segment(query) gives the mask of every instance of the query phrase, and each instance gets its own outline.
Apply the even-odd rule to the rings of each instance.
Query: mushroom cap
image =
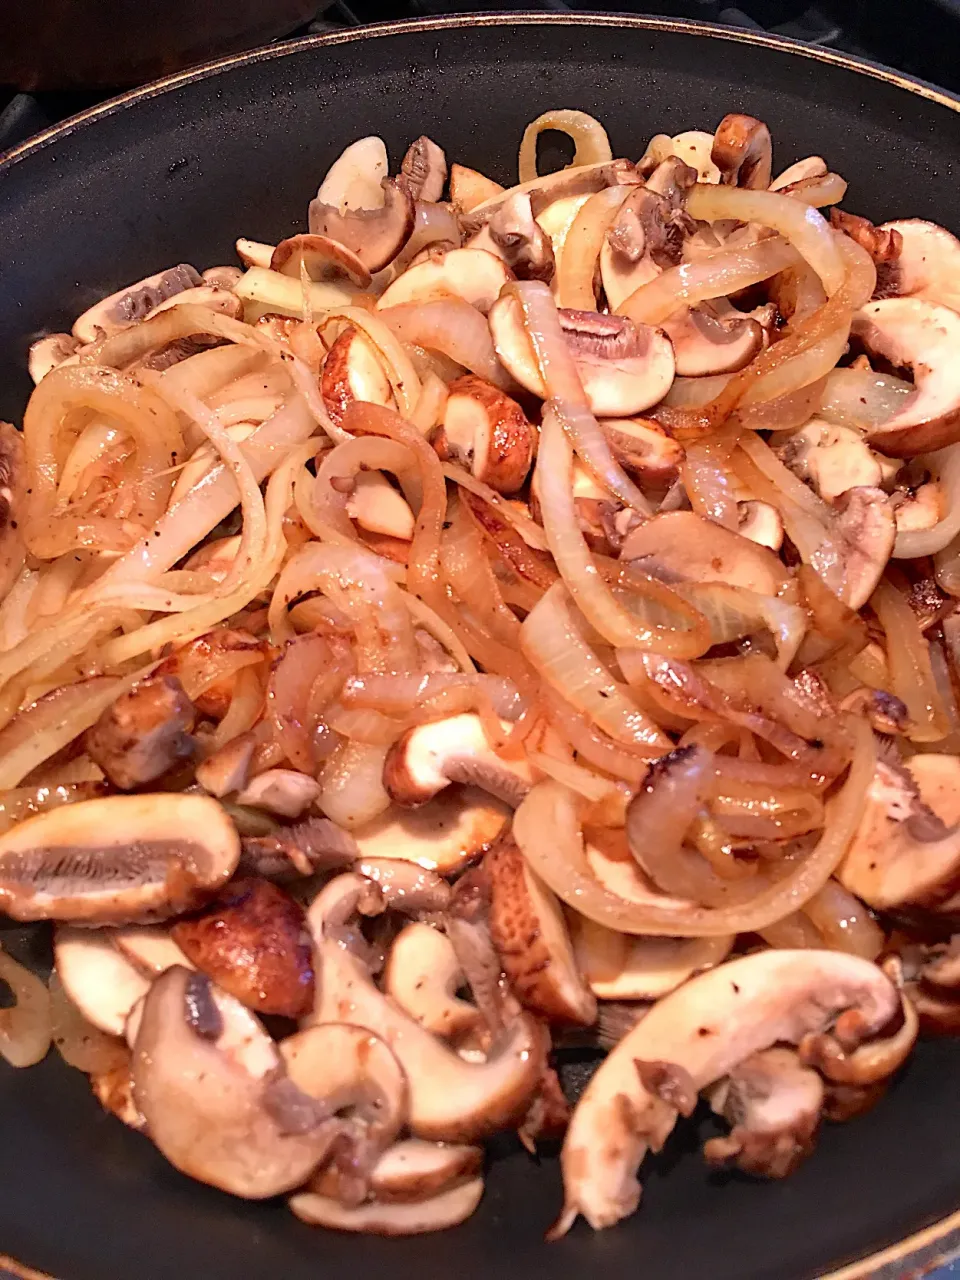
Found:
[[[334,207],[341,213],[358,209],[376,209],[383,206],[382,182],[389,174],[389,163],[386,145],[380,137],[371,135],[359,139],[345,148],[327,172],[317,194],[318,200]]]
[[[85,343],[94,342],[100,338],[136,324],[159,304],[179,292],[199,286],[201,282],[200,274],[190,265],[182,263],[154,274],[99,301],[77,318],[72,329],[73,336]]]
[[[960,375],[957,370],[956,354],[960,348],[960,314],[949,308],[918,297],[896,297],[868,303],[854,315],[851,333],[862,340],[869,351],[881,356],[896,368],[911,369],[917,390],[893,416],[867,433],[868,442],[883,453],[896,457],[909,457],[939,449],[960,440]]]
[[[479,172],[454,162],[450,169],[450,186],[449,197],[456,210],[464,214],[469,213],[482,204],[504,192],[504,188]]]
[[[626,417],[641,413],[664,397],[674,378],[673,347],[661,330],[634,323],[622,317],[560,308],[560,323],[572,354],[592,413],[601,417]],[[489,314],[490,329],[498,357],[513,377],[527,390],[544,399],[546,391],[533,349],[523,326],[519,301],[508,293],[497,300]]]
[[[731,113],[723,118],[715,133],[711,157],[720,172],[722,183],[765,191],[770,185],[772,167],[772,144],[769,130],[765,124],[753,117],[739,113]]]
[[[924,753],[900,764],[880,758],[869,789],[861,822],[837,874],[843,886],[874,908],[886,910],[909,906],[934,907],[950,898],[960,884],[960,758],[946,754]]]
[[[373,1201],[353,1207],[346,1206],[336,1199],[311,1192],[302,1192],[290,1198],[290,1207],[296,1216],[306,1223],[336,1230],[391,1236],[415,1235],[446,1229],[460,1224],[474,1212],[482,1196],[484,1184],[482,1178],[476,1177],[421,1201],[383,1203]]]
[[[321,235],[299,234],[279,242],[273,251],[269,265],[270,269],[286,276],[301,280],[301,271],[305,271],[308,278],[313,281],[335,283],[346,277],[360,290],[368,288],[371,282],[371,274],[359,257],[345,246],[337,241]]]
[[[603,420],[603,431],[617,460],[643,484],[655,488],[667,489],[677,478],[684,456],[683,447],[666,432],[660,424],[645,418],[608,418]]]
[[[194,967],[173,940],[168,929],[161,925],[130,925],[109,930],[109,940],[122,956],[148,978],[153,978],[175,964],[190,968]]]
[[[0,910],[18,920],[58,919],[100,923],[122,923],[160,919],[188,910],[208,900],[232,876],[240,855],[238,834],[219,804],[208,797],[184,792],[105,797],[68,805],[36,815],[0,836]]]
[[[634,1171],[650,1146],[658,1149],[674,1126],[679,1111],[644,1086],[636,1062],[668,1064],[683,1073],[698,1092],[732,1071],[747,1058],[779,1042],[795,1044],[809,1033],[829,1030],[838,1016],[854,1014],[861,1041],[882,1031],[899,1012],[900,998],[892,982],[876,965],[847,953],[813,950],[763,951],[731,961],[695,978],[660,1001],[614,1049],[596,1072],[574,1112],[561,1155],[566,1203],[554,1233],[566,1231],[579,1213],[596,1229],[612,1225],[635,1210],[641,1193]]]
[[[327,354],[321,371],[320,388],[325,406],[335,424],[339,425],[347,409],[356,401],[368,402],[388,407],[396,407],[393,391],[379,356],[367,337],[355,325],[349,325],[340,333]]]
[[[840,495],[835,504],[838,515],[835,531],[843,553],[844,581],[839,597],[852,609],[860,609],[874,592],[892,553],[896,534],[896,526],[892,501],[880,488],[857,485]]]
[[[176,966],[155,980],[144,1002],[133,1054],[134,1101],[146,1121],[151,1139],[171,1163],[183,1173],[240,1197],[266,1199],[305,1183],[330,1142],[316,1105],[297,1090],[286,1076],[279,1051],[253,1014],[237,1001],[211,984],[206,977]]]
[[[723,582],[769,596],[776,595],[785,577],[783,565],[773,552],[742,535],[726,529],[691,512],[678,511],[660,514],[640,525],[629,534],[621,551],[621,560],[636,562],[638,568],[665,581]]]
[[[450,384],[440,429],[433,438],[433,446],[443,460],[456,460],[468,468],[479,480],[505,495],[516,493],[526,480],[532,463],[536,436],[535,431],[518,403],[492,384],[474,375],[466,375]]]
[[[405,809],[394,805],[384,814],[352,832],[363,858],[403,859],[445,875],[461,869],[485,851],[499,836],[509,819],[509,807],[475,787],[450,786],[418,809]]]
[[[763,347],[763,329],[757,321],[746,315],[721,316],[712,312],[708,305],[702,304],[697,307],[683,308],[665,321],[661,326],[673,344],[677,375],[695,377],[738,371],[751,361]]]
[[[413,200],[408,192],[392,179],[384,178],[381,184],[384,196],[382,207],[346,208],[342,211],[318,196],[309,206],[309,230],[311,235],[323,236],[338,242],[354,253],[368,271],[375,272],[386,266],[402,248],[413,229],[415,212]]]
[[[526,1007],[552,1021],[588,1026],[597,1018],[596,1000],[581,975],[560,904],[553,894],[531,870],[514,842],[505,839],[486,855],[483,866],[489,877],[491,892],[490,929],[496,949],[510,984],[520,1000]]]

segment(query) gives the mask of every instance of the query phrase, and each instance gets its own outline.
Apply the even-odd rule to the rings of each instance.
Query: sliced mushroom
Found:
[[[211,795],[219,798],[242,789],[247,781],[257,742],[252,731],[237,736],[197,766],[195,773],[197,783]]]
[[[383,205],[382,183],[389,171],[387,151],[382,139],[376,136],[366,136],[349,145],[330,167],[318,191],[317,199],[336,208],[341,213],[357,209],[376,209]]]
[[[283,817],[292,818],[300,817],[317,799],[321,792],[320,784],[313,778],[297,770],[278,768],[265,771],[252,779],[236,798],[238,804],[263,809]]]
[[[57,928],[54,939],[54,963],[61,983],[67,995],[90,1023],[110,1035],[123,1036],[128,1016],[137,1002],[145,996],[150,987],[150,980],[114,947],[109,929],[92,930],[62,924]]]
[[[244,874],[253,874],[280,882],[309,877],[320,872],[345,868],[359,856],[359,848],[351,835],[327,818],[310,817],[301,822],[276,828],[274,834],[249,836],[242,841],[241,858],[237,868]]]
[[[412,922],[403,929],[393,943],[383,973],[384,990],[410,1017],[431,1033],[447,1041],[455,1040],[476,1029],[481,1021],[481,1015],[475,1006],[455,995],[465,978],[450,940],[444,933],[424,923]]]
[[[656,1000],[676,989],[696,973],[721,963],[730,952],[734,939],[730,937],[682,939],[627,936],[608,929],[584,917],[578,917],[573,927],[575,953],[579,968],[594,995],[599,999],[623,1001]]]
[[[165,299],[152,308],[143,319],[148,320],[163,312],[182,305],[198,306],[239,320],[243,313],[243,303],[231,289],[203,283],[196,287],[182,290],[171,297]]]
[[[897,533],[932,529],[945,516],[946,508],[945,495],[939,483],[930,482],[921,485],[915,490],[894,494],[894,514]]]
[[[239,238],[235,243],[237,255],[245,267],[256,267],[264,269],[269,269],[275,246],[245,238]]]
[[[134,1100],[157,1147],[178,1170],[196,1179],[247,1199],[264,1199],[303,1185],[325,1153],[332,1138],[326,1112],[289,1081],[277,1048],[254,1015],[231,996],[217,989],[206,976],[175,966],[155,980],[145,1000],[134,1050]]]
[[[918,219],[906,219],[883,224],[877,231],[890,237],[899,237],[899,252],[886,264],[878,270],[878,285],[874,297],[915,296],[956,309],[960,309],[960,240],[938,225]]]
[[[655,138],[648,147],[648,154],[651,154],[651,168],[655,169],[658,164],[673,155],[697,171],[697,182],[715,184],[720,182],[720,172],[711,156],[714,135],[702,130],[693,130],[683,132],[670,138],[660,135],[664,140],[664,145],[658,150],[653,147]]]
[[[716,131],[712,149],[712,159],[720,171],[722,182],[727,185],[737,185],[747,188],[765,190],[770,186],[772,167],[772,144],[769,129],[760,121],[745,114],[731,113],[724,117]]]
[[[858,431],[831,423],[815,416],[800,429],[783,436],[774,448],[782,461],[800,478],[809,483],[827,502],[832,502],[843,493],[856,486],[880,487],[894,478],[901,465],[898,461],[886,458],[871,449]]]
[[[626,417],[637,414],[662,399],[675,377],[672,345],[660,330],[634,324],[626,318],[561,308],[558,315],[592,411],[600,417]],[[496,302],[489,313],[490,328],[499,359],[524,388],[544,399],[546,393],[534,352],[523,326],[518,300],[507,294]]]
[[[89,343],[138,323],[161,302],[181,291],[200,286],[201,276],[191,265],[180,264],[148,277],[101,300],[78,317],[72,328],[73,335],[82,342]]]
[[[795,183],[809,179],[822,177],[827,174],[828,168],[824,158],[817,156],[811,156],[800,160],[791,165],[770,183],[769,190],[774,191],[781,191]]]
[[[696,181],[696,171],[675,156],[657,166],[645,184],[627,197],[604,240],[599,261],[601,278],[609,307],[615,311],[637,289],[653,280],[665,268],[676,266],[681,260],[683,243],[695,226],[682,207],[687,194]]]
[[[401,493],[393,487],[381,471],[368,471],[356,474],[346,506],[347,515],[367,531],[409,542],[413,538],[415,519],[412,510]]]
[[[176,964],[189,968],[193,966],[172,938],[168,929],[158,925],[132,925],[109,930],[109,940],[125,959],[131,963],[147,978],[153,978]]]
[[[877,268],[877,283],[873,297],[895,296],[903,291],[894,287],[894,282],[899,276],[898,262],[903,246],[902,237],[898,231],[876,227],[867,219],[834,207],[830,212],[831,225],[852,239],[868,253]]]
[[[488,313],[503,287],[514,275],[500,258],[482,248],[468,247],[453,249],[411,266],[386,289],[377,303],[378,310],[404,304],[440,301],[450,298],[462,298],[484,314]]]
[[[128,1056],[127,1060],[104,1071],[90,1073],[90,1080],[93,1093],[104,1109],[114,1115],[129,1127],[139,1132],[145,1131],[146,1123],[134,1101],[133,1096],[132,1058]]]
[[[723,582],[765,595],[777,595],[784,578],[782,563],[773,552],[740,534],[725,529],[691,512],[676,511],[661,514],[637,527],[626,539],[621,554],[622,560],[635,562],[638,568],[665,581]]]
[[[517,278],[526,280],[535,279],[549,283],[554,277],[556,260],[551,236],[534,216],[529,193],[518,192],[503,202],[483,228],[468,243],[468,247],[486,249],[502,259]]]
[[[356,862],[354,870],[375,883],[380,891],[386,908],[411,916],[421,913],[435,914],[447,910],[451,900],[450,884],[434,871],[421,867],[399,858],[379,858],[363,857]]]
[[[684,456],[683,447],[652,419],[638,418],[630,419],[608,418],[603,420],[603,431],[618,461],[643,484],[655,489],[666,489],[677,479]]]
[[[480,1148],[468,1145],[432,1143],[413,1138],[397,1142],[382,1154],[371,1172],[370,1187],[373,1198],[382,1203],[407,1203],[424,1201],[460,1182],[480,1174],[483,1154]],[[323,1178],[323,1173],[316,1175],[313,1185],[319,1186]]]
[[[194,707],[177,678],[171,675],[154,675],[140,682],[110,705],[83,737],[86,752],[115,786],[122,790],[129,790],[154,781],[191,756],[195,749],[195,742],[191,735],[196,719]]]
[[[391,385],[376,351],[363,333],[352,324],[339,335],[326,356],[321,373],[320,390],[327,410],[335,424],[339,425],[348,407],[356,401],[378,404],[384,407],[396,407]]]
[[[390,1044],[406,1074],[410,1093],[409,1127],[415,1136],[439,1141],[470,1142],[497,1131],[522,1115],[536,1086],[544,1060],[544,1041],[538,1025],[523,1013],[516,1018],[482,1064],[467,1063],[384,996],[373,983],[364,964],[336,940],[336,923],[332,928],[330,903],[341,890],[335,880],[312,906],[308,915],[319,952],[323,976],[314,1011],[307,1021],[308,1026],[347,1019],[370,1030]],[[339,910],[356,900],[357,889],[347,883]]]
[[[290,1207],[296,1216],[306,1223],[331,1229],[389,1236],[417,1235],[450,1228],[464,1222],[475,1210],[482,1196],[483,1178],[476,1177],[421,1201],[380,1203],[376,1201],[352,1207],[345,1206],[340,1201],[311,1192],[302,1192],[290,1198]]]
[[[524,1006],[552,1021],[588,1026],[596,1020],[597,1012],[596,1001],[579,970],[562,910],[555,896],[533,873],[514,842],[505,839],[486,855],[484,867],[489,876],[492,895],[490,923],[493,940],[511,986]]]
[[[280,887],[262,878],[235,879],[212,905],[199,914],[176,921],[171,928],[171,937],[190,962],[236,999],[260,1013],[297,1018],[313,1006],[314,972],[311,941],[302,907]]]
[[[273,251],[269,265],[271,270],[300,280],[303,272],[312,281],[331,284],[350,284],[361,290],[369,288],[371,281],[371,273],[358,256],[338,241],[319,235],[300,234],[281,241]]]
[[[849,489],[838,498],[835,504],[838,514],[835,530],[843,552],[845,578],[840,597],[851,609],[859,610],[872,595],[893,551],[896,529],[891,499],[880,489],[862,486]]]
[[[750,500],[738,503],[738,533],[761,546],[768,547],[775,552],[779,551],[783,542],[784,530],[782,518],[776,507],[766,502]]]
[[[66,333],[56,333],[43,336],[31,344],[28,357],[28,370],[31,378],[36,386],[49,372],[75,357],[83,344],[80,339]]]
[[[787,1177],[813,1151],[824,1102],[824,1084],[817,1072],[802,1064],[795,1051],[784,1048],[771,1048],[755,1054],[743,1062],[711,1092],[711,1108],[732,1125],[729,1136],[707,1140],[703,1152],[709,1165],[721,1167],[734,1165],[746,1173],[774,1178]]]
[[[243,273],[240,268],[228,265],[210,267],[202,272],[202,280],[205,285],[210,285],[220,289],[233,289],[241,278]]]
[[[844,1085],[868,1087],[888,1080],[907,1059],[916,1041],[919,1027],[918,1014],[911,1002],[904,995],[901,999],[901,1015],[899,1027],[892,1027],[889,1035],[849,1047],[839,1025],[834,1032],[811,1032],[800,1041],[800,1056],[802,1062],[816,1067],[827,1080]]]
[[[637,1208],[641,1190],[634,1172],[649,1148],[659,1149],[674,1127],[683,1098],[665,1102],[662,1089],[651,1091],[652,1077],[642,1080],[636,1063],[667,1065],[698,1091],[719,1080],[755,1054],[778,1043],[795,1044],[809,1033],[828,1029],[842,1022],[853,1031],[850,1048],[880,1035],[900,1011],[900,996],[886,975],[872,963],[845,953],[815,950],[780,951],[768,950],[734,960],[693,979],[659,1002],[620,1043],[597,1070],[574,1112],[562,1153],[565,1204],[553,1236],[564,1234],[581,1213],[595,1229],[611,1226]]]
[[[508,758],[497,753],[489,744],[479,715],[467,713],[417,726],[405,732],[389,750],[383,772],[384,787],[395,802],[405,807],[415,807],[425,803],[454,781],[477,786],[509,804],[518,804],[532,783],[532,776],[524,755]]]
[[[491,927],[492,909],[491,878],[485,862],[467,871],[455,884],[444,921],[444,926],[464,975],[464,979],[482,1016],[489,1036],[497,1037],[506,1023],[519,1009],[505,991],[501,958],[494,944]]]
[[[881,356],[892,365],[912,372],[917,391],[894,415],[869,432],[867,438],[870,444],[885,453],[897,457],[908,457],[942,448],[960,439],[960,386],[955,375],[955,358],[960,342],[960,314],[947,307],[916,297],[897,297],[869,303],[854,315],[851,333],[866,345],[868,352]]]
[[[536,433],[518,403],[493,385],[474,375],[467,375],[450,384],[441,427],[432,439],[433,446],[442,459],[455,461],[467,468],[480,480],[503,494],[513,494],[522,487],[532,463]]]
[[[356,255],[368,271],[374,272],[386,266],[402,248],[414,228],[414,200],[396,181],[386,178],[380,183],[385,197],[381,208],[358,207],[341,209],[326,202],[319,196],[311,202],[309,210],[309,230],[312,235],[325,236],[342,244]]]
[[[423,135],[414,141],[408,149],[401,164],[401,172],[398,182],[405,187],[414,199],[436,203],[441,200],[447,177],[447,161],[443,150],[427,136]]]
[[[493,844],[509,820],[509,808],[477,788],[451,786],[419,808],[413,810],[394,806],[386,813],[352,833],[362,857],[402,859],[443,874],[450,874],[463,868]]]
[[[450,168],[450,201],[460,213],[468,214],[479,206],[503,193],[504,188],[479,172],[455,163]]]
[[[196,907],[211,897],[231,877],[239,859],[239,839],[233,826],[217,802],[203,795],[167,793],[159,795],[110,796],[71,804],[36,815],[0,836],[0,905],[5,913],[18,920],[56,919],[101,923],[122,923],[160,919]]]
[[[534,216],[539,222],[542,213],[550,206],[572,197],[582,197],[615,185],[639,186],[642,182],[635,164],[625,159],[614,160],[567,168],[534,179],[488,199],[474,209],[469,216],[460,219],[469,234],[476,233],[507,200],[520,193],[529,195]]]
[[[917,1012],[920,1032],[926,1035],[954,1035],[960,1032],[960,935],[955,935],[949,942],[925,947],[910,945],[903,950],[904,972],[908,979],[904,985],[904,993]]]
[[[891,753],[878,761],[860,825],[837,874],[843,886],[874,908],[888,911],[909,906],[934,907],[948,899],[960,884],[960,758],[944,754],[921,754],[901,763]]]
[[[706,302],[697,307],[683,309],[666,320],[662,327],[673,344],[677,375],[695,377],[738,371],[750,362],[763,347],[763,330],[757,321],[748,316],[737,313],[730,317],[718,313]]]

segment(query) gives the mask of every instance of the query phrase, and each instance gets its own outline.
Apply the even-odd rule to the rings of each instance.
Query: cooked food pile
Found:
[[[520,146],[519,183],[507,189],[420,137],[392,177],[382,140],[363,137],[336,160],[309,206],[308,229],[275,245],[239,239],[240,267],[172,265],[112,295],[30,349],[34,389],[20,430],[0,430],[0,911],[15,921],[53,921],[54,968],[48,983],[0,951],[1,1055],[24,1068],[56,1046],[105,1106],[189,1176],[246,1199],[285,1195],[299,1219],[339,1230],[405,1234],[450,1227],[471,1215],[483,1194],[483,1140],[513,1130],[528,1148],[561,1137],[564,1203],[550,1234],[612,1225],[638,1208],[640,1163],[702,1099],[726,1125],[703,1149],[710,1165],[781,1178],[812,1153],[822,1122],[844,1120],[877,1103],[919,1035],[960,1031],[960,334],[960,242],[927,221],[874,224],[841,209],[847,183],[812,156],[775,175],[767,126],[744,114],[616,156],[600,123],[577,111],[554,111],[531,123]],[[536,139],[545,129],[569,133],[577,150],[565,170],[540,175]],[[575,1104],[560,1082],[565,1053],[607,1054]]]

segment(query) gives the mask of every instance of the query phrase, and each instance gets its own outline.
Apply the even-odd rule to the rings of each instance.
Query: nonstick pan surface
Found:
[[[425,21],[308,39],[223,61],[130,94],[25,144],[0,164],[0,416],[19,420],[28,391],[25,351],[37,333],[64,328],[94,299],[168,264],[230,262],[237,234],[271,242],[304,226],[307,204],[327,166],[350,140],[380,132],[396,160],[411,139],[427,131],[452,157],[510,183],[523,125],[547,108],[570,105],[596,114],[608,128],[615,154],[640,155],[651,133],[713,127],[727,111],[747,111],[769,122],[779,168],[808,153],[822,154],[851,184],[846,206],[871,218],[925,217],[960,231],[960,117],[957,103],[939,91],[845,56],[751,33],[656,20],[537,14]],[[564,1241],[547,1247],[542,1238],[560,1203],[556,1160],[533,1161],[507,1140],[493,1154],[484,1201],[468,1225],[438,1236],[395,1241],[321,1233],[297,1222],[282,1203],[245,1204],[181,1177],[141,1138],[101,1111],[82,1077],[51,1056],[38,1068],[17,1073],[0,1062],[0,1252],[64,1280],[295,1280],[381,1274],[399,1280],[455,1275],[460,1280],[565,1280],[599,1272],[614,1280],[801,1280],[830,1272],[892,1280],[921,1273],[948,1249],[960,1199],[960,1040],[923,1044],[886,1099],[870,1115],[824,1132],[817,1154],[784,1183],[709,1174],[696,1150],[712,1123],[682,1124],[662,1155],[646,1163],[641,1211],[617,1229],[594,1235],[582,1223]],[[46,939],[0,926],[0,942],[42,961]]]

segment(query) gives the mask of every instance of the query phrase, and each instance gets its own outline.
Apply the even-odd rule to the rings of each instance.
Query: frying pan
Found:
[[[713,126],[727,110],[755,113],[771,125],[780,164],[820,152],[851,182],[848,206],[872,218],[920,216],[960,229],[960,103],[930,87],[841,55],[751,33],[660,20],[537,14],[421,21],[316,38],[224,60],[108,102],[18,148],[0,168],[0,416],[19,417],[29,387],[24,372],[28,341],[43,329],[61,329],[96,297],[181,259],[203,266],[231,260],[237,234],[273,241],[301,226],[319,178],[344,145],[365,133],[381,132],[395,159],[411,139],[427,130],[452,156],[509,183],[523,125],[545,109],[568,104],[598,115],[610,131],[615,154],[638,155],[652,133]],[[645,1280],[803,1280],[815,1276],[893,1278],[922,1275],[960,1236],[960,1041],[923,1043],[887,1097],[866,1117],[824,1131],[817,1154],[784,1183],[709,1174],[696,1148],[713,1129],[705,1117],[680,1127],[662,1154],[646,1163],[640,1213],[616,1229],[595,1235],[582,1225],[558,1245],[541,1240],[560,1203],[557,1161],[534,1162],[508,1138],[496,1145],[481,1210],[463,1228],[437,1236],[394,1241],[320,1233],[295,1221],[282,1203],[242,1204],[179,1175],[142,1139],[99,1110],[82,1077],[50,1057],[38,1068],[18,1073],[0,1066],[0,1250],[64,1280],[292,1280],[379,1274],[395,1280],[572,1277],[601,1271],[613,1280],[641,1274]],[[48,941],[7,928],[0,941],[42,965]]]

